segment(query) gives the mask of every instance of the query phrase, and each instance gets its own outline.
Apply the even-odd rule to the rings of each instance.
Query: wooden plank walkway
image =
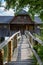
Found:
[[[10,62],[4,65],[34,65],[34,59],[32,57],[33,54],[31,50],[27,39],[25,35],[22,35],[21,39],[18,43],[17,48],[15,50],[14,55],[11,62]]]

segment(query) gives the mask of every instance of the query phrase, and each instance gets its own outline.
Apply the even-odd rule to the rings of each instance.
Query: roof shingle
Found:
[[[4,24],[9,24],[10,22],[13,18],[13,16],[0,16],[0,24],[6,23]]]

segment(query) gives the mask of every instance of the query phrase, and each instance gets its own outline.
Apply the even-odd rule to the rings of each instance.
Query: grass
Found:
[[[4,53],[3,60],[6,61],[7,59],[7,45],[3,47]]]

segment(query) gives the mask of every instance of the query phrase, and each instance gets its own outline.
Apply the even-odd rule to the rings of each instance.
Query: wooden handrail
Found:
[[[40,43],[43,47],[43,44],[41,40],[33,36],[30,32],[26,31],[25,34],[27,38],[31,49],[34,54],[34,55],[36,58],[39,64],[39,65],[43,65],[43,64],[39,56],[36,51],[38,50],[35,51],[33,48],[33,45],[37,43],[37,44]],[[35,41],[37,42],[34,42]]]
[[[38,38],[34,36],[28,31],[25,32],[33,38],[31,39],[33,39],[43,46],[43,41]]]
[[[16,35],[21,32],[19,31],[14,34],[9,38],[0,44],[0,49],[1,49],[6,45],[7,45],[10,40]]]
[[[11,61],[14,49],[17,48],[17,41],[20,37],[19,36],[18,34],[20,34],[20,31],[17,32],[10,37],[6,40],[0,44],[0,65],[3,65],[3,61],[4,49],[3,48],[6,44],[7,46],[7,52],[6,50],[7,54],[7,62]],[[17,38],[18,36],[19,38]],[[12,41],[13,41],[13,42],[12,43]]]
[[[29,40],[29,44],[33,53],[34,53],[34,55],[36,58],[39,64],[40,65],[42,65],[42,62],[39,56],[33,48],[33,47],[30,42]]]

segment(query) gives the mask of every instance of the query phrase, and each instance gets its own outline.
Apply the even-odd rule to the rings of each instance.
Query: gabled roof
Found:
[[[0,24],[5,24],[3,23],[8,24],[9,24],[11,20],[12,20],[14,16],[0,16]]]
[[[8,24],[12,22],[10,21],[13,21],[15,17],[16,16],[0,16],[0,24]],[[34,23],[37,24],[43,24],[43,23],[39,17],[37,16],[35,16],[34,19]],[[20,13],[19,11],[17,15],[28,15],[28,12],[24,11],[26,10],[21,10]],[[22,24],[21,21],[20,23]],[[15,22],[16,22],[16,21],[15,20]],[[23,23],[24,23],[24,22],[23,21]],[[18,24],[19,24],[19,23],[18,22]]]
[[[28,11],[27,13],[25,10],[21,10],[15,14],[20,15],[28,15]]]
[[[37,16],[35,16],[34,19],[35,24],[43,24],[42,20]]]
[[[24,16],[20,15],[17,15],[17,17],[16,15],[10,23],[11,24],[33,24],[33,23],[29,15],[22,15]]]

